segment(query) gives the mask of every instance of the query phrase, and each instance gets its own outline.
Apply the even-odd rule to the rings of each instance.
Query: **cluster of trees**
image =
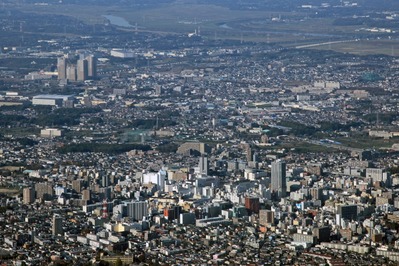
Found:
[[[305,125],[301,123],[292,121],[282,121],[280,124],[280,125],[285,127],[290,128],[290,133],[294,134],[295,135],[306,135],[310,136],[315,134],[317,132],[317,128],[316,128],[312,126]]]
[[[70,126],[79,124],[82,114],[98,113],[102,110],[99,108],[61,108],[51,111],[53,112],[39,114],[37,118],[33,122],[36,124],[43,126],[50,126],[48,125],[57,126]]]
[[[14,140],[17,141],[20,145],[25,146],[33,146],[39,143],[38,142],[38,141],[28,138],[24,137],[25,138],[18,138]]]
[[[157,147],[157,150],[161,152],[168,153],[175,153],[177,150],[179,145],[175,143],[171,143],[173,142],[170,143],[162,144]]]
[[[101,112],[101,108],[63,108],[53,109],[48,106],[34,106],[33,109],[37,114],[37,117],[33,118],[28,118],[22,115],[12,115],[0,113],[0,127],[14,126],[23,124],[24,123],[34,124],[42,126],[71,126],[79,124],[81,116],[84,114],[88,114]],[[22,108],[21,106],[16,108]]]
[[[15,115],[1,114],[0,112],[0,126],[3,127],[11,125],[14,125],[29,122],[29,119],[22,115]]]

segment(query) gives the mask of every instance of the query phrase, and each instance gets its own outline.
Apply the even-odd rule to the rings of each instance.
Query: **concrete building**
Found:
[[[286,196],[287,189],[286,178],[286,165],[285,161],[281,160],[277,160],[272,163],[271,170],[271,187],[272,191],[276,193],[277,198],[282,198]]]
[[[68,65],[67,68],[67,80],[70,81],[76,81],[77,79],[77,70],[76,65]]]
[[[82,179],[77,179],[79,180],[73,180],[72,183],[72,189],[79,193],[81,193],[82,189],[83,181]]]
[[[35,105],[40,105],[57,106],[61,107],[62,106],[68,102],[74,100],[74,96],[72,95],[55,95],[47,94],[45,95],[38,95],[33,97],[32,100],[32,104]]]
[[[337,210],[337,214],[341,217],[339,218],[350,220],[356,220],[357,218],[357,205],[338,205]]]
[[[62,131],[59,129],[49,128],[45,128],[47,129],[42,129],[41,132],[40,136],[46,138],[61,137],[62,135]]]
[[[86,189],[82,191],[82,200],[86,200],[87,201],[91,200],[91,191],[87,189]]]
[[[324,227],[317,227],[313,229],[313,237],[314,235],[317,239],[319,243],[322,242],[329,242],[330,240],[330,236],[331,232],[330,227],[326,226],[322,226]]]
[[[187,154],[192,152],[196,152],[202,154],[208,153],[210,150],[209,146],[207,144],[198,142],[188,142],[181,144],[177,151],[177,153],[182,154]]]
[[[110,53],[111,56],[119,58],[133,58],[135,57],[135,53],[132,51],[120,49],[112,49]]]
[[[29,187],[30,188],[24,188],[23,191],[23,203],[26,204],[30,204],[34,202],[35,198],[35,190],[33,188]]]
[[[245,149],[246,157],[247,162],[253,161],[253,151],[250,145],[248,144],[246,144],[244,148]]]
[[[113,210],[114,215],[115,215],[121,218],[124,217],[129,217],[137,221],[142,221],[143,219],[144,218],[148,216],[148,202],[146,201],[133,201],[129,202],[124,202],[114,207]]]
[[[35,186],[36,195],[36,199],[40,199],[44,200],[51,199],[51,197],[54,195],[54,191],[52,186],[46,183],[36,183]]]
[[[65,80],[67,77],[67,64],[66,59],[65,57],[61,57],[57,59],[57,63],[58,79],[61,80]]]
[[[194,213],[181,213],[179,217],[179,223],[183,225],[194,224],[196,223],[196,218]]]
[[[311,199],[316,200],[322,200],[323,198],[323,192],[322,188],[310,188],[309,191],[311,198]]]
[[[270,210],[267,210],[263,209],[259,211],[259,224],[265,226],[270,225],[274,225],[274,212]]]
[[[90,55],[86,57],[87,62],[88,66],[88,77],[89,79],[93,79],[97,77],[97,60],[95,56],[94,55]]]
[[[245,208],[251,213],[259,213],[260,206],[259,199],[258,197],[246,197],[245,200]]]
[[[85,59],[81,59],[77,61],[77,81],[84,81],[88,79],[88,61]]]
[[[139,221],[140,221],[144,218],[142,217],[147,217],[148,213],[148,202],[146,201],[137,201],[135,202],[130,202],[126,204],[127,208],[127,216]]]
[[[52,234],[56,236],[57,235],[63,235],[63,230],[62,226],[63,220],[60,216],[55,214],[53,217],[52,222]]]
[[[151,184],[156,184],[160,190],[163,190],[165,186],[165,181],[167,173],[163,170],[158,171],[160,172],[154,173],[144,173],[142,176],[142,180],[141,180],[143,184],[148,184],[153,183]]]
[[[208,175],[208,170],[209,166],[208,157],[203,154],[202,154],[199,160],[199,174]]]

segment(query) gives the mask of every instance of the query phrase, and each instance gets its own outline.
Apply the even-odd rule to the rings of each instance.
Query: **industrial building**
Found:
[[[32,100],[32,105],[36,105],[59,106],[57,107],[67,106],[73,102],[75,98],[73,95],[52,95],[48,94],[46,95],[38,95],[33,97]]]
[[[112,49],[110,53],[111,56],[119,58],[133,58],[135,57],[135,53],[133,51],[118,49]]]

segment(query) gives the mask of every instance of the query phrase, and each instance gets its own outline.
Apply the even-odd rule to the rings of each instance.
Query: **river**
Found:
[[[108,21],[109,19],[110,24],[121,27],[129,27],[129,28],[133,27],[127,20],[121,17],[112,15],[103,15]]]

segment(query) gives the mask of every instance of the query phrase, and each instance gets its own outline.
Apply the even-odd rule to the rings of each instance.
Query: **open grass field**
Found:
[[[338,52],[354,54],[362,55],[377,54],[381,54],[393,56],[399,56],[399,40],[359,40],[361,41],[343,43],[327,44],[318,46],[314,46],[310,49],[321,50],[333,50]]]

